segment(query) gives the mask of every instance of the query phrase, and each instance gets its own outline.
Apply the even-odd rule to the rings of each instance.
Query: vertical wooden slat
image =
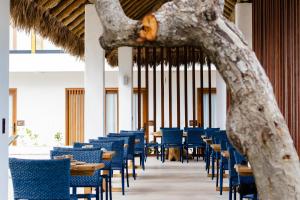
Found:
[[[157,106],[156,97],[156,48],[153,48],[153,110],[154,132],[156,132],[156,120],[157,122],[156,113],[156,104]]]
[[[209,93],[209,126],[211,129],[212,125],[212,100],[211,87],[212,83],[210,82],[212,81],[211,76],[211,62],[209,58],[207,63],[208,65],[208,77]]]
[[[162,47],[160,48],[161,64],[161,127],[164,128],[164,48]]]
[[[204,56],[202,50],[200,52],[200,76],[201,80],[200,85],[201,89],[200,90],[201,105],[201,126],[204,127],[204,95],[203,91],[204,87]]]
[[[179,56],[180,58],[179,53],[179,49],[177,46],[176,51],[176,76],[177,86],[176,84],[177,90],[177,127],[180,128],[180,71]]]
[[[137,53],[137,59],[138,75],[138,129],[142,128],[141,127],[141,48],[139,47],[136,49],[138,50]]]
[[[195,68],[195,49],[193,48],[191,49],[192,59],[192,99],[193,97],[192,101],[193,107],[192,105],[193,109],[193,127],[195,127],[196,113],[196,102],[195,98],[196,94],[195,96],[196,85]]]
[[[188,63],[187,58],[187,47],[184,47],[184,90],[185,106],[185,127],[188,127],[188,90],[187,73],[187,67]]]
[[[146,95],[147,101],[148,103],[149,95],[149,48],[145,48],[145,56],[146,60],[145,67],[145,79]],[[147,102],[147,110],[144,112],[147,112],[146,121],[146,131],[148,135],[149,132],[149,128],[148,124],[149,118],[149,105]],[[148,141],[149,139],[147,136],[146,140]]]
[[[169,127],[172,127],[172,53],[170,48],[167,49],[168,54],[169,70]]]
[[[69,93],[68,89],[65,89],[65,118],[66,128],[65,141],[65,145],[69,145],[69,141],[70,137],[69,132]]]

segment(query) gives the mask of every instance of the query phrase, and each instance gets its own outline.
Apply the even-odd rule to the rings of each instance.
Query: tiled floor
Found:
[[[138,177],[135,182],[131,177],[130,182],[130,188],[126,188],[126,194],[123,198],[119,193],[113,193],[113,199],[120,200],[118,199],[139,200],[197,200],[195,199],[204,200],[228,200],[228,194],[226,191],[221,197],[215,189],[215,182],[208,178],[206,174],[204,163],[203,161],[185,163],[183,164],[179,162],[171,162],[167,161],[163,164],[154,158],[150,158],[146,165],[146,171],[138,170]]]
[[[204,168],[205,166],[203,161],[195,162],[197,161],[190,161],[189,163],[171,162],[167,161],[163,164],[154,158],[148,158],[146,165],[146,169],[144,172],[140,169],[137,170],[138,174],[137,180],[134,181],[133,178],[130,178],[130,187],[126,189],[126,195],[124,196],[116,192],[113,193],[113,200],[186,200],[223,200],[228,199],[228,194],[226,191],[221,197],[215,189],[215,181],[213,181],[207,177],[206,172]],[[48,158],[50,155],[43,155],[39,154],[37,155],[19,155],[16,157],[29,158]],[[120,178],[114,178],[113,183],[113,187],[120,187]],[[12,199],[12,185],[10,181],[9,186],[10,196],[10,200]],[[225,185],[227,185],[226,181]]]

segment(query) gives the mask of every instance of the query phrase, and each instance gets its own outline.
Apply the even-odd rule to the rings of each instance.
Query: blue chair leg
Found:
[[[230,177],[229,178],[229,200],[232,200],[232,194],[233,190],[232,185],[232,181]]]
[[[236,200],[236,195],[237,197],[236,193],[237,194],[236,186],[234,186],[234,200]]]
[[[145,165],[144,158],[144,154],[141,155],[142,159],[141,157],[142,161],[142,167],[144,171],[145,169]]]
[[[156,153],[156,157],[158,161],[159,159],[159,154],[158,147],[155,147]]]
[[[220,176],[220,195],[222,195],[223,189],[223,161],[221,157],[220,166],[220,170],[219,174]]]
[[[180,150],[180,157],[182,164],[184,162],[183,157],[183,147],[181,147]]]
[[[124,175],[125,171],[124,173],[124,167],[122,167],[121,174],[122,178],[121,176],[122,182],[122,194],[125,195],[125,180]]]
[[[107,174],[105,177],[105,189],[106,187],[105,196],[106,200],[108,200],[108,185],[109,179]]]
[[[109,194],[110,192],[109,196],[110,194],[110,200],[112,200],[112,170],[110,170],[109,175]]]
[[[132,160],[132,164],[133,176],[134,180],[136,180],[136,176],[135,163],[135,158],[134,156]]]
[[[188,151],[189,149],[187,145],[186,147],[186,154],[187,164],[189,161],[189,155]]]
[[[213,151],[212,152],[212,163],[211,161],[212,169],[212,181],[214,178],[215,170],[214,166],[215,168],[215,155]]]
[[[128,165],[128,161],[127,159],[125,165],[126,163],[126,177],[127,183],[127,187],[129,187],[129,174],[128,170],[129,172],[128,167],[129,169]]]

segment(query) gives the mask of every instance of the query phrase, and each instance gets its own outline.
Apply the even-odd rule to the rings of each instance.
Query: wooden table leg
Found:
[[[179,161],[180,159],[180,149],[176,148],[169,148],[169,160],[172,161]]]

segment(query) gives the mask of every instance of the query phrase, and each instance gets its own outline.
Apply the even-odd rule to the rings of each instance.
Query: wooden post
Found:
[[[156,97],[156,48],[153,48],[153,114],[154,128],[154,132],[156,132],[156,104],[157,106]]]
[[[180,69],[179,56],[180,58],[179,50],[180,50],[177,46],[176,51],[176,71],[177,87],[177,127],[180,128]]]
[[[185,90],[184,88],[185,95],[184,93],[185,101],[185,127],[188,127],[188,91],[187,74],[187,64],[188,66],[187,61],[187,47],[184,47],[184,86]]]
[[[168,50],[168,54],[169,70],[169,127],[172,127],[172,55],[171,48],[166,49]]]
[[[204,127],[204,97],[203,93],[204,81],[204,56],[202,50],[200,52],[200,73],[201,81],[200,85],[201,89],[200,91],[201,105],[200,104],[201,108],[201,126]]]
[[[212,101],[211,86],[211,61],[208,57],[207,63],[208,65],[208,76],[209,92],[209,126],[211,129],[212,125]]]
[[[137,59],[138,75],[138,129],[142,128],[141,127],[141,48],[139,47],[136,49],[138,50],[137,55]]]
[[[145,57],[146,61],[145,66],[145,80],[146,94],[147,102],[150,102],[148,101],[149,99],[149,48],[146,47],[145,50]],[[146,116],[146,128],[147,136],[149,136],[149,127],[148,123],[149,119],[149,103],[147,103],[147,110],[143,112],[146,112],[147,113]],[[147,142],[149,141],[149,137],[146,138]]]
[[[195,74],[195,49],[193,48],[191,48],[192,58],[192,95],[193,101],[192,99],[193,109],[193,127],[195,127],[196,113],[195,92],[196,87]]]
[[[161,64],[161,127],[164,128],[164,48],[162,47],[160,48]]]

